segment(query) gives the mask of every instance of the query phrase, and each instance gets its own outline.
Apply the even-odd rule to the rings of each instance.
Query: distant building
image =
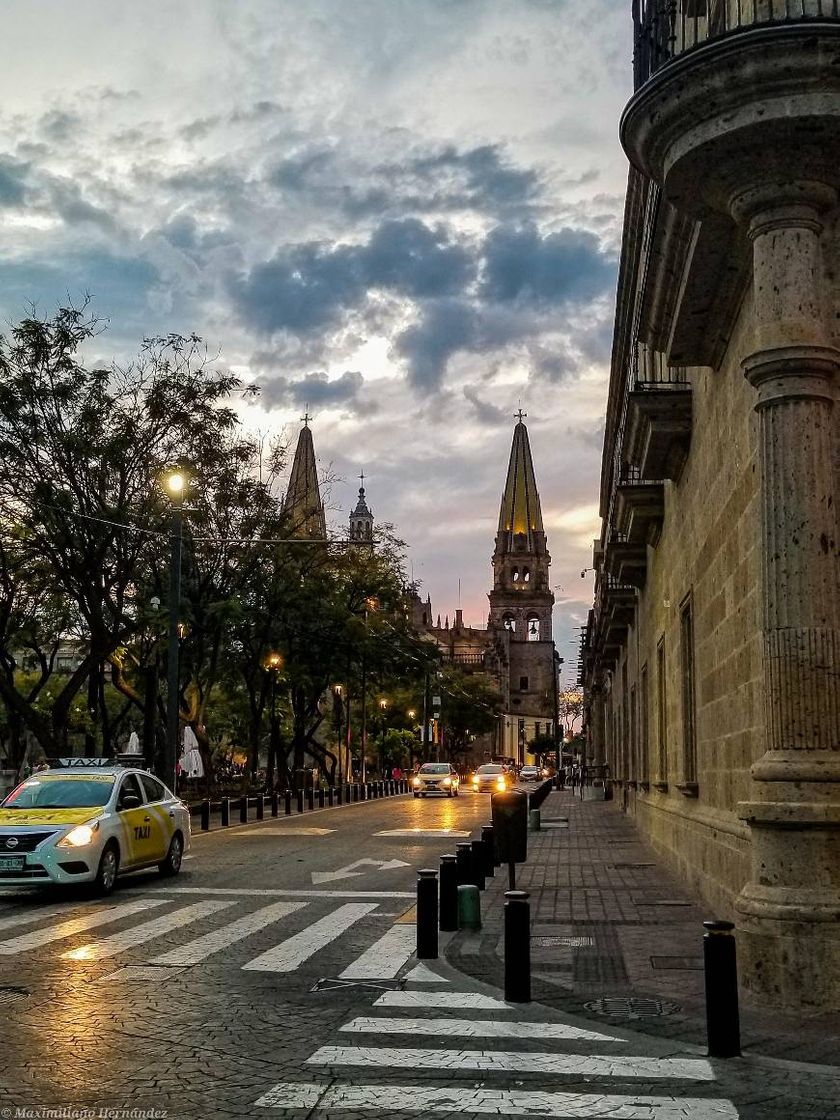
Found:
[[[602,471],[602,535],[595,549],[596,597],[583,648],[590,753],[609,762],[618,801],[677,872],[707,899],[711,914],[736,920],[741,983],[757,1000],[783,1007],[836,1009],[840,1004],[840,576],[838,521],[840,502],[840,65],[839,6],[812,0],[673,0],[635,0],[635,91],[622,120],[622,141],[632,163],[627,194]]]
[[[304,419],[304,426],[300,431],[290,474],[289,485],[284,501],[283,509],[290,519],[290,531],[293,536],[318,540],[326,540],[326,520],[317,475],[317,467],[311,430],[309,426],[310,417],[307,413]]]
[[[489,595],[490,609],[487,628],[464,627],[461,609],[456,612],[454,624],[433,622],[431,598],[414,597],[413,620],[416,627],[437,645],[445,659],[466,668],[484,669],[497,682],[502,695],[503,709],[491,753],[523,762],[528,760],[527,743],[540,734],[552,734],[555,716],[554,645],[552,638],[552,610],[554,599],[549,582],[549,558],[527,429],[521,412],[515,426],[493,557],[494,585]]]

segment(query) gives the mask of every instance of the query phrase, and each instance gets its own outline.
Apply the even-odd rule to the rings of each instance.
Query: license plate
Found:
[[[25,856],[12,856],[0,855],[0,871],[22,871],[25,867]]]

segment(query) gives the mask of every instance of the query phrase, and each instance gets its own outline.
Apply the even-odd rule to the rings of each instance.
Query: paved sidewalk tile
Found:
[[[705,1045],[705,1010],[702,959],[703,919],[730,916],[716,914],[663,866],[627,816],[612,802],[582,800],[568,791],[553,792],[542,806],[542,830],[529,835],[528,861],[517,869],[517,888],[530,892],[532,931],[532,993],[534,1000],[574,1013],[588,1015],[605,1027],[611,1022],[662,1037]],[[840,1064],[840,1014],[799,1017],[769,1012],[741,1003],[742,1039],[745,1052],[828,1065]],[[449,944],[447,955],[453,965],[476,978],[503,987],[503,910],[507,871],[499,868],[482,895],[482,932],[460,932]],[[608,1008],[614,1015],[598,1014]]]

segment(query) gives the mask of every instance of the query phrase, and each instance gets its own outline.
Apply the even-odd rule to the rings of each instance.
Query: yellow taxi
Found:
[[[176,875],[191,842],[189,808],[154,776],[142,770],[114,765],[95,765],[96,760],[71,760],[72,765],[42,770],[21,782],[0,805],[0,885],[36,886],[54,884],[91,883],[98,894],[110,894],[119,874],[156,866],[164,876]]]
[[[478,767],[472,776],[471,782],[473,791],[477,793],[486,792],[494,793],[507,791],[514,786],[514,777],[504,764],[487,763]]]

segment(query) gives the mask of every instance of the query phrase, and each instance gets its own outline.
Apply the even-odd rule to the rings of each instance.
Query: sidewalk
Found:
[[[583,802],[568,791],[552,792],[542,807],[542,831],[529,834],[529,859],[517,869],[517,888],[530,892],[532,929],[532,999],[547,1006],[665,1038],[706,1045],[702,953],[703,919],[719,917],[677,882],[640,837],[632,821],[611,802]],[[802,1018],[756,1009],[741,1003],[741,1030],[744,1053],[828,1065],[840,1065],[840,1013]],[[508,871],[500,867],[482,895],[482,932],[459,931],[446,950],[451,965],[478,979],[503,988],[503,907]]]

